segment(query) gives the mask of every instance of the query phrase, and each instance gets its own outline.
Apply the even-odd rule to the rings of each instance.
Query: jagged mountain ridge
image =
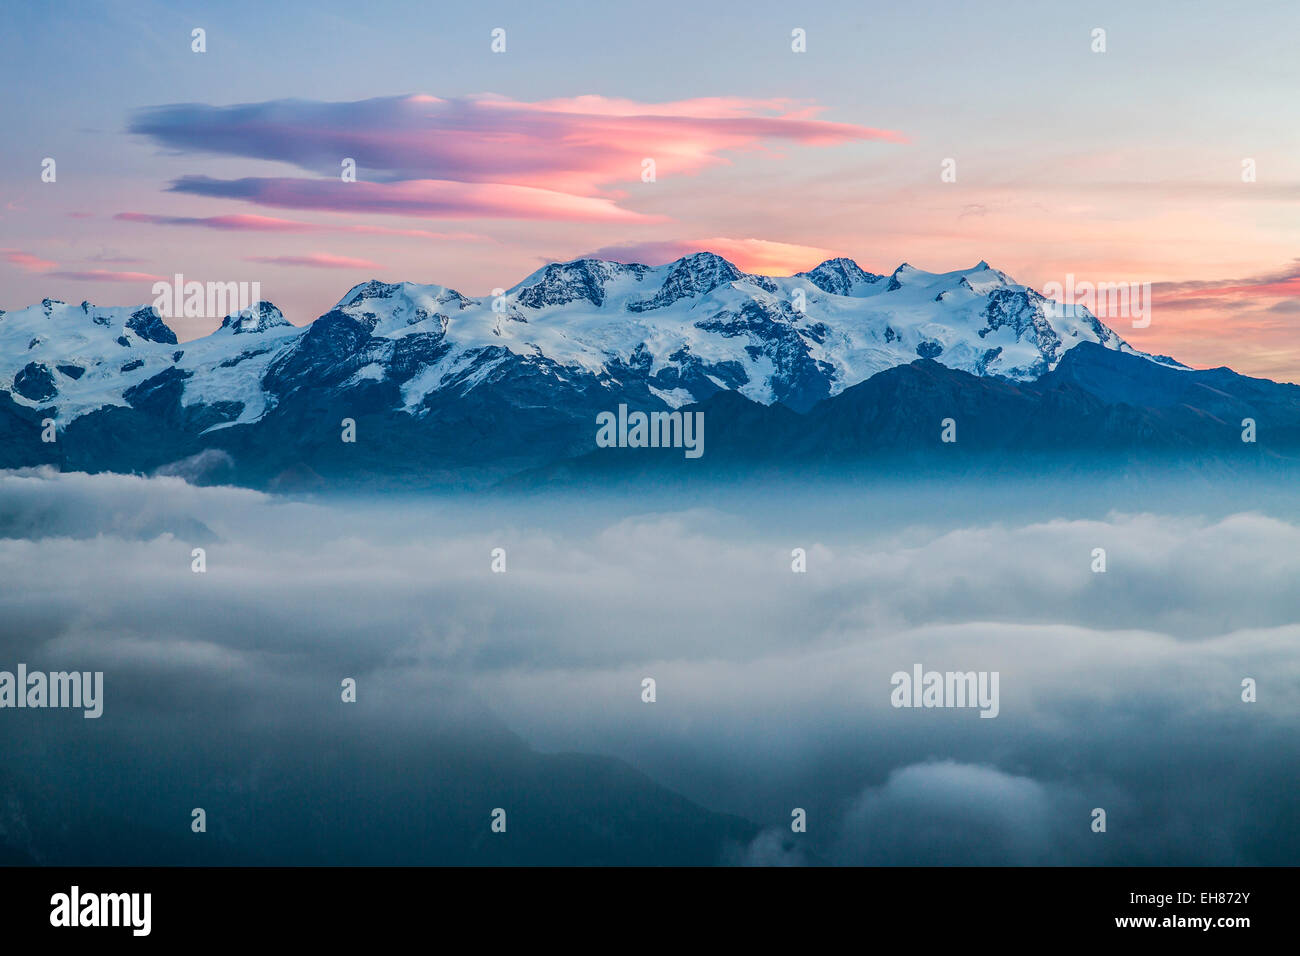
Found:
[[[782,278],[748,275],[720,257],[702,253],[659,267],[591,260],[549,264],[499,296],[475,300],[447,287],[371,281],[354,286],[333,309],[305,327],[292,326],[269,302],[228,318],[209,336],[182,343],[152,309],[76,307],[50,300],[0,319],[0,468],[46,464],[75,470],[173,473],[258,486],[309,487],[320,482],[480,486],[591,455],[596,414],[624,404],[643,411],[708,408],[710,462],[815,462],[898,454],[933,455],[937,421],[958,414],[969,449],[1007,455],[1056,449],[1142,456],[1144,447],[1221,452],[1243,413],[1262,416],[1270,454],[1289,455],[1292,438],[1300,439],[1300,389],[1217,369],[1199,373],[1166,358],[1139,353],[1085,310],[1049,310],[1041,296],[981,262],[975,269],[931,275],[904,264],[889,275],[870,274],[848,259],[831,260],[804,274]],[[340,442],[342,420],[355,421],[358,442]],[[41,440],[51,418],[57,423],[58,442]]]
[[[350,388],[368,380],[388,381],[400,386],[400,410],[419,416],[441,403],[436,393],[449,388],[462,393],[515,374],[539,374],[636,396],[657,406],[677,407],[731,389],[765,405],[776,401],[802,411],[884,369],[924,357],[976,374],[1028,381],[1053,368],[1067,349],[1082,340],[1132,352],[1120,337],[1082,308],[1051,317],[1044,298],[982,262],[973,269],[933,275],[904,264],[887,277],[866,272],[849,259],[830,260],[807,272],[783,279],[747,274],[720,256],[702,252],[659,267],[587,259],[546,265],[497,298],[472,299],[443,286],[368,281],[349,290],[334,309],[306,327],[291,326],[270,302],[255,305],[256,322],[226,316],[217,332],[181,345],[153,307],[128,309],[73,306],[51,300],[0,317],[0,384],[21,404],[52,408],[61,424],[108,405],[127,406],[126,392],[170,368],[181,381],[185,406],[241,403],[240,413],[218,424],[255,422],[284,392],[304,387]]]

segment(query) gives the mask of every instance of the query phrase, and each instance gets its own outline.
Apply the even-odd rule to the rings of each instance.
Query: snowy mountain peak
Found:
[[[893,292],[903,288],[903,280],[911,275],[919,271],[908,263],[902,263],[891,273],[889,281],[886,287],[886,291]]]
[[[372,279],[352,287],[336,305],[336,308],[343,308],[363,300],[391,298],[400,288],[400,284],[389,284],[376,279]]]
[[[703,251],[685,255],[672,263],[674,272],[687,271],[702,276],[717,276],[724,275],[734,278],[744,274],[734,264],[720,255],[707,251]]]
[[[126,329],[134,332],[143,339],[151,342],[174,345],[179,343],[175,333],[161,317],[156,308],[151,306],[141,308],[131,313],[125,324]]]
[[[650,267],[638,264],[626,264],[605,260],[587,258],[563,263],[551,263],[531,275],[509,291],[514,302],[523,308],[538,309],[584,301],[599,307],[605,304],[607,285],[613,281],[630,277],[637,281],[650,271]]]
[[[272,328],[291,325],[279,309],[271,303],[263,300],[254,304],[247,309],[226,316],[221,322],[220,329],[229,331],[233,334],[253,334],[262,333]]]
[[[797,274],[807,278],[822,291],[838,295],[853,296],[860,294],[864,288],[880,281],[883,277],[863,270],[853,259],[842,257],[826,260],[810,271]]]
[[[401,333],[433,320],[445,327],[449,316],[469,307],[475,303],[455,290],[447,287],[406,282],[385,283],[375,279],[352,287],[334,309],[345,314],[376,335]]]
[[[666,269],[667,273],[658,291],[648,298],[627,304],[627,310],[634,312],[645,312],[669,307],[682,300],[706,295],[719,287],[744,279],[756,280],[757,277],[748,276],[725,258],[710,252],[700,252],[683,257],[656,271],[661,272]]]

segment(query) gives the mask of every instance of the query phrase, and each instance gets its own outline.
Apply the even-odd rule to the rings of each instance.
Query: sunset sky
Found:
[[[1135,347],[1281,380],[1300,381],[1300,59],[1294,52],[1300,5],[1255,2],[1235,10],[1192,2],[1088,4],[917,2],[589,4],[585,15],[540,4],[338,3],[300,2],[7,4],[0,56],[7,95],[0,102],[0,309],[17,309],[47,297],[109,305],[148,304],[157,277],[261,283],[263,295],[301,325],[328,309],[352,284],[370,278],[446,284],[472,296],[513,285],[544,262],[592,254],[655,264],[707,248],[752,271],[787,275],[839,254],[884,273],[905,261],[934,272],[969,267],[983,259],[1036,289],[1066,279],[1152,282],[1155,297],[1149,329],[1111,322]],[[807,53],[791,52],[793,29],[806,30]],[[356,159],[357,182],[341,181],[343,158]],[[193,28],[206,30],[206,53],[191,52]],[[56,160],[57,181],[41,182],[43,158]],[[1094,28],[1106,30],[1106,53],[1092,52]],[[505,29],[506,52],[492,53],[492,32]],[[216,320],[177,329],[185,337],[208,331]],[[940,180],[944,160],[955,160],[956,182]],[[643,160],[654,159],[655,181],[643,182]],[[1244,161],[1254,160],[1255,182],[1243,182]]]

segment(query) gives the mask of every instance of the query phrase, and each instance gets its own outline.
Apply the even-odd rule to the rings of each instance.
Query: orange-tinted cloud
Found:
[[[1153,285],[1153,294],[1168,307],[1198,308],[1218,300],[1251,301],[1300,296],[1300,258],[1284,269],[1242,279],[1209,280],[1161,283]]]
[[[624,262],[637,262],[654,265],[666,263],[697,252],[713,252],[732,262],[743,271],[760,275],[787,276],[811,269],[822,262],[838,255],[835,251],[823,248],[751,238],[714,237],[709,239],[652,241],[607,246],[593,252],[589,257]]]

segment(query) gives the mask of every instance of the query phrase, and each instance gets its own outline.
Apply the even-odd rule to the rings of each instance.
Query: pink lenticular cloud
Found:
[[[582,222],[658,222],[664,219],[623,209],[610,200],[524,186],[424,180],[384,183],[357,182],[344,184],[338,180],[279,178],[248,178],[237,180],[218,180],[200,175],[178,179],[171,190],[194,195],[245,200],[261,205],[292,209],[459,219],[472,218],[509,218],[562,220]]]
[[[114,220],[170,226],[191,226],[224,231],[303,233],[331,233],[387,236],[462,241],[486,241],[487,237],[471,232],[439,232],[417,229],[405,229],[366,225],[322,224],[245,214],[202,217],[184,217],[128,212],[114,215]]]
[[[780,99],[711,98],[645,104],[594,95],[529,103],[494,95],[447,99],[424,96],[386,97],[347,103],[280,101],[225,107],[181,103],[140,112],[130,129],[171,148],[289,162],[313,172],[338,170],[341,157],[355,157],[359,170],[381,171],[386,179],[441,179],[591,190],[594,183],[638,181],[643,157],[664,157],[660,172],[685,175],[720,161],[717,152],[750,149],[767,139],[817,146],[868,140],[907,142],[899,132],[814,119],[817,108]]]
[[[323,253],[313,253],[299,256],[271,256],[249,257],[246,261],[272,265],[318,268],[349,268],[371,270],[382,270],[384,266],[364,259],[339,256]]]
[[[312,178],[217,180],[190,175],[175,182],[173,191],[241,199],[279,207],[463,218],[479,217],[584,221],[650,221],[617,205],[622,195],[610,188],[642,183],[646,160],[654,161],[655,180],[692,175],[731,162],[730,155],[764,150],[772,141],[817,148],[869,141],[904,143],[907,138],[895,131],[816,119],[820,107],[783,99],[713,97],[652,104],[590,95],[530,103],[492,95],[446,99],[416,94],[337,104],[287,100],[224,107],[180,103],[139,112],[129,128],[170,149],[290,163],[312,174]],[[339,175],[343,157],[356,161],[357,183],[343,183]]]
[[[37,272],[55,268],[57,263],[39,258],[33,254],[14,249],[0,249],[0,254],[5,261],[26,271]]]
[[[760,275],[787,276],[811,269],[827,259],[835,258],[839,254],[830,249],[751,238],[714,237],[709,239],[652,241],[607,246],[593,252],[589,257],[658,265],[698,252],[713,252],[732,262],[743,271]]]

